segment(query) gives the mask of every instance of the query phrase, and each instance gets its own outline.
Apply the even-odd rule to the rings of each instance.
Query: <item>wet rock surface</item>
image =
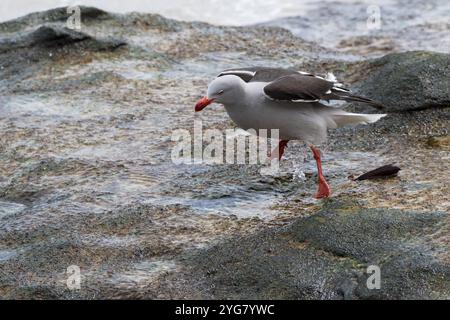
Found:
[[[193,275],[206,282],[197,286],[205,290],[204,294],[215,298],[252,299],[376,299],[384,298],[400,299],[449,297],[450,289],[450,267],[447,262],[436,257],[444,251],[439,242],[434,242],[434,235],[440,229],[440,225],[448,223],[448,213],[440,212],[431,213],[403,211],[386,209],[370,209],[362,207],[356,203],[330,199],[315,215],[296,221],[284,228],[267,230],[248,237],[243,237],[213,247],[201,253],[193,259]],[[369,265],[379,266],[383,281],[379,290],[369,290],[366,285],[370,275],[366,270]]]
[[[397,68],[410,78],[414,76],[400,63],[412,63],[421,75],[421,81],[444,79],[441,73],[433,71],[435,53],[419,53],[428,59],[416,58],[417,52],[366,61],[358,49],[350,54],[316,45],[276,26],[226,27],[174,21],[154,14],[112,14],[93,8],[81,7],[82,29],[73,31],[66,26],[67,12],[65,8],[34,14],[0,25],[0,297],[5,298],[291,298],[355,299],[378,298],[449,298],[448,277],[449,254],[448,183],[449,160],[448,147],[449,111],[442,103],[417,110],[419,95],[445,100],[444,84],[430,84],[430,91],[420,91],[413,97],[402,92],[396,101],[375,79]],[[175,164],[171,160],[173,130],[183,129],[193,132],[194,120],[203,120],[203,127],[223,130],[234,127],[221,107],[213,106],[196,115],[192,106],[218,71],[230,67],[265,64],[325,73],[330,70],[357,90],[369,90],[382,101],[391,101],[389,115],[373,125],[331,131],[329,142],[323,146],[325,173],[334,191],[330,201],[314,201],[316,174],[314,160],[301,142],[290,143],[277,176],[261,176],[261,165],[237,165]],[[402,169],[396,178],[355,182],[348,179],[391,162]],[[368,290],[364,285],[369,264],[378,264],[382,273],[382,290]],[[73,264],[81,268],[81,290],[69,290],[67,268]],[[371,69],[365,68],[376,61],[386,61]],[[448,55],[439,55],[444,62]]]

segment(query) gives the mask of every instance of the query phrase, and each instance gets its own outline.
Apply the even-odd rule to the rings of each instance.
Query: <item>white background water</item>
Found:
[[[2,0],[0,4],[0,21],[10,20],[29,13],[67,5],[81,5],[93,6],[110,11],[123,13],[133,11],[153,13],[158,13],[170,18],[191,21],[203,21],[216,24],[227,25],[243,25],[263,22],[282,17],[301,15],[305,14],[308,9],[314,8],[317,3],[333,3],[335,0],[235,0],[231,1],[217,0],[152,0],[148,1],[138,0],[110,0],[106,1],[84,0],[42,0],[38,1],[26,0]],[[357,3],[364,3],[368,5],[388,5],[392,0],[339,0],[339,2]]]

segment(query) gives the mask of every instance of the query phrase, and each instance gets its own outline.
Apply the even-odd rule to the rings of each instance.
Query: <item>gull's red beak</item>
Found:
[[[203,110],[203,109],[214,101],[214,99],[208,99],[207,97],[203,97],[196,103],[195,108],[195,112],[197,112]]]

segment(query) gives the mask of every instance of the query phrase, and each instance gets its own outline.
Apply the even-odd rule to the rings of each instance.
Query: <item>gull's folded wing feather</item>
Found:
[[[221,72],[218,77],[226,75],[234,75],[239,77],[246,82],[268,82],[264,88],[264,92],[268,98],[275,100],[280,100],[296,102],[318,102],[321,100],[340,100],[360,102],[366,103],[378,109],[382,109],[386,108],[382,104],[371,99],[356,95],[352,93],[341,85],[332,74],[328,74],[325,78],[306,72],[299,71],[292,69],[261,67],[249,67],[245,68],[238,68],[228,69]]]
[[[352,101],[366,103],[378,109],[385,109],[385,106],[378,102],[368,98],[351,93],[348,89],[342,87],[340,83],[336,82],[334,77],[330,80],[314,75],[302,73],[298,73],[281,77],[271,82],[265,86],[263,90],[267,97],[274,100],[282,100],[296,102],[318,102],[321,100],[331,101],[329,100],[343,100],[348,102]]]
[[[316,102],[322,99],[326,99],[327,96],[332,93],[331,89],[334,87],[334,83],[321,78],[297,73],[281,77],[271,82],[264,87],[264,92],[270,99],[277,100],[284,100],[296,102]]]

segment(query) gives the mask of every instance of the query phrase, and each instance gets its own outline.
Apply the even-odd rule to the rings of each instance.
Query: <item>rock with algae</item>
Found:
[[[309,217],[296,219],[288,226],[234,239],[217,245],[196,255],[192,260],[193,276],[199,279],[198,287],[204,290],[204,295],[217,298],[248,299],[394,299],[436,298],[445,299],[450,298],[450,266],[448,260],[439,255],[449,248],[442,247],[442,243],[433,241],[433,235],[439,232],[449,218],[449,214],[444,212],[424,213],[399,210],[379,209],[369,209],[351,201],[341,201],[331,200],[318,213]],[[381,289],[371,289],[366,286],[368,276],[367,267],[372,265],[378,266],[381,271]]]

